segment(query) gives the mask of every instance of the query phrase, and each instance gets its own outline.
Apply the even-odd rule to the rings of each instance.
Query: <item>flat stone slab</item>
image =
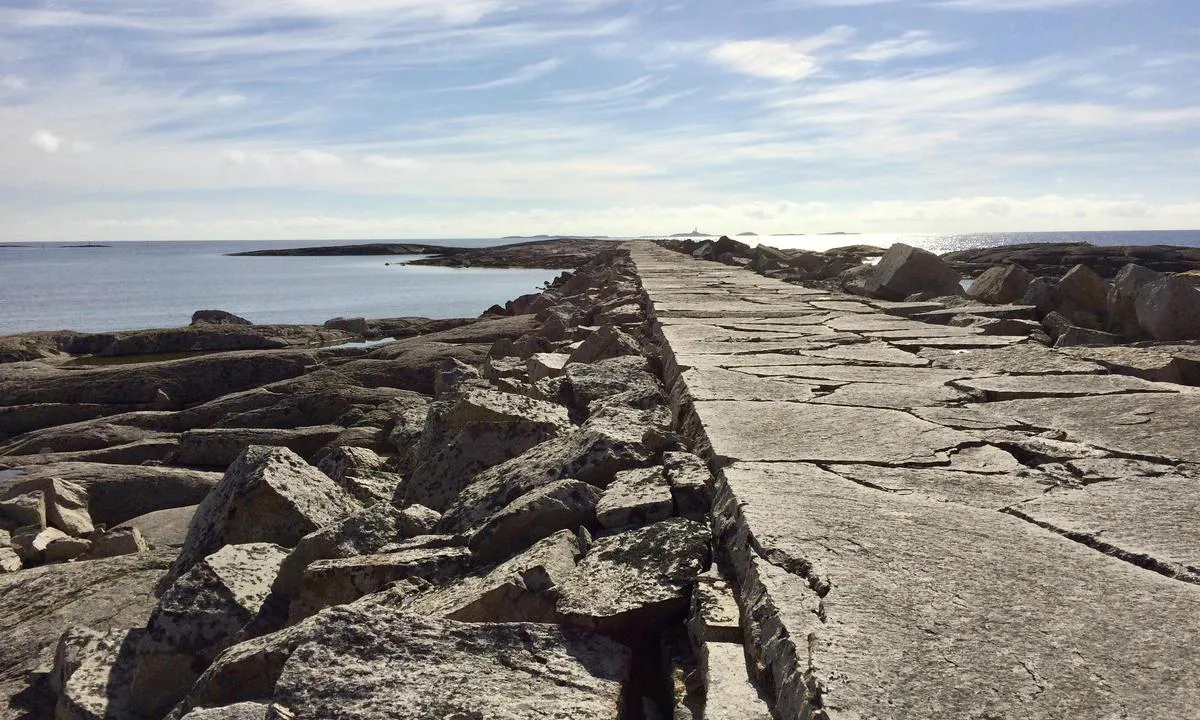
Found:
[[[798,403],[696,402],[695,410],[713,452],[718,456],[745,461],[791,461],[914,464],[948,463],[948,450],[966,444],[978,444],[977,439],[969,435],[921,420],[909,414],[889,409],[863,408]]]
[[[933,388],[920,386],[874,383],[851,383],[813,400],[814,403],[865,407],[904,409],[936,403],[958,403],[970,398],[966,392],[947,386]]]
[[[1018,400],[989,404],[989,410],[1037,427],[1065,431],[1074,440],[1107,449],[1143,456],[1150,455],[1200,463],[1200,399],[1194,393],[1154,393],[1091,397]]]
[[[1200,715],[1200,648],[1196,618],[1200,616],[1200,587],[1162,577],[1004,514],[869,489],[807,464],[738,464],[724,470],[724,520],[752,536],[762,555],[744,545],[737,547],[745,587],[756,588],[771,601],[754,601],[768,623],[762,627],[776,643],[764,658],[777,682],[776,709],[785,718],[812,712],[815,696],[829,717],[1049,718],[1180,718]]]
[[[1026,343],[1026,338],[1013,336],[995,336],[977,335],[975,336],[953,337],[949,336],[939,337],[922,336],[914,337],[891,337],[885,338],[893,345],[918,352],[928,348],[953,350],[1002,348]],[[882,337],[878,334],[872,334],[872,337]]]
[[[996,511],[1040,496],[1053,487],[1053,482],[1035,473],[984,474],[959,471],[948,468],[901,468],[851,464],[825,466],[831,471],[856,483],[900,496],[924,498]]]
[[[846,383],[858,382],[911,385],[927,387],[941,387],[953,381],[971,377],[966,371],[914,368],[842,365],[832,364],[823,366],[787,366],[773,367],[769,366],[742,368],[739,372],[764,377],[786,377],[813,380],[823,380]]]
[[[1024,374],[1098,374],[1106,372],[1104,366],[1038,344],[1026,343],[999,349],[983,349],[959,351],[929,348],[921,351],[919,355],[932,361],[933,367],[974,371],[991,374],[1019,371]]]
[[[953,385],[965,390],[983,393],[991,402],[1026,398],[1055,397],[1098,396],[1131,393],[1166,393],[1179,392],[1184,387],[1163,383],[1153,383],[1137,378],[1120,375],[1004,375],[1000,376],[953,381]]]
[[[736,371],[707,367],[687,370],[682,373],[682,381],[686,384],[687,394],[692,400],[766,400],[799,402],[814,399],[813,385],[782,378],[763,378]]]
[[[1200,479],[1178,476],[1155,478],[1141,477],[1095,483],[1080,489],[1061,489],[1016,505],[1012,511],[1020,516],[1074,537],[1081,535],[1084,542],[1129,556],[1132,562],[1151,566],[1156,570],[1200,585]]]

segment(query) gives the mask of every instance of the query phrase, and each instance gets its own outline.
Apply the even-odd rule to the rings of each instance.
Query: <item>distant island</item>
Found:
[[[746,231],[748,232],[743,232],[736,235],[735,237],[757,237],[758,233]]]
[[[240,257],[318,257],[341,256],[391,256],[418,255],[431,256],[394,263],[398,265],[424,265],[463,268],[521,268],[564,269],[580,265],[595,254],[599,248],[612,243],[610,239],[553,237],[549,239],[528,241],[491,247],[471,248],[430,245],[418,243],[378,243],[249,251],[229,254]]]
[[[678,233],[667,236],[673,238],[683,238],[706,237],[711,237],[711,235],[707,233],[703,233],[698,230],[696,227],[691,233]]]
[[[111,248],[111,245],[101,244],[88,243],[86,244],[77,244],[61,246],[63,248],[77,249],[84,248]]]

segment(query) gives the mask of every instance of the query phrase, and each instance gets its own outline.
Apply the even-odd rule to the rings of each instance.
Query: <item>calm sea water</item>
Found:
[[[34,244],[22,247],[0,247],[0,335],[37,330],[68,329],[93,332],[187,325],[195,309],[210,308],[234,312],[256,323],[317,324],[336,316],[377,318],[411,316],[440,318],[477,316],[491,306],[536,290],[559,273],[547,270],[460,269],[397,265],[407,257],[227,257],[228,253],[247,250],[340,244],[333,242],[120,242],[107,247],[71,247],[66,244]],[[445,240],[438,243],[456,246],[499,245],[499,240]]]
[[[332,317],[375,317],[422,316],[438,318],[475,316],[495,304],[538,289],[556,275],[556,271],[459,269],[396,265],[402,257],[230,257],[226,254],[246,250],[355,243],[282,241],[278,242],[128,242],[93,248],[56,243],[0,248],[0,335],[37,330],[68,329],[91,332],[186,325],[195,309],[212,308],[231,311],[258,323],[318,324]],[[895,234],[758,236],[738,238],[750,244],[763,243],[777,247],[822,250],[853,244],[887,245],[902,241],[939,253],[968,248],[1034,242],[1084,241],[1102,245],[1172,244],[1200,247],[1200,231],[1108,232],[929,235]],[[430,241],[442,245],[481,247],[503,243],[499,239]]]

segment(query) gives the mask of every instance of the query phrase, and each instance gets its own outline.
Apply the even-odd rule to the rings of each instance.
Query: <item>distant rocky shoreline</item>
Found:
[[[559,239],[479,249],[392,244],[258,252],[249,254],[436,254],[425,265],[565,269],[546,289],[493,307],[478,318],[334,318],[319,326],[255,325],[226,310],[197,310],[189,327],[115,333],[42,332],[0,337],[0,621],[0,717],[186,719],[561,717],[607,719],[821,717],[829,682],[809,679],[840,668],[807,665],[792,644],[839,628],[823,626],[831,583],[804,564],[780,534],[809,526],[789,521],[759,536],[754,529],[774,518],[741,501],[720,441],[767,453],[802,453],[802,434],[835,457],[805,472],[865,477],[855,490],[892,498],[887,484],[938,473],[939,491],[960,499],[976,487],[981,497],[1088,484],[1088,472],[1126,472],[1164,478],[1173,443],[1187,445],[1173,472],[1194,479],[1194,416],[1144,451],[1097,448],[987,412],[991,402],[1154,397],[1166,414],[1200,385],[1200,293],[1189,281],[1200,253],[1187,248],[1126,249],[1065,246],[994,248],[939,257],[915,248],[854,245],[820,253],[750,246],[724,238],[628,244],[607,240]],[[1174,581],[1200,584],[1192,565],[1114,548],[1107,552]],[[847,447],[840,435],[879,434],[880,448]],[[799,427],[769,423],[779,408],[808,414]],[[852,581],[835,574],[829,612]],[[1135,408],[1122,423],[1160,422]],[[884,419],[913,436],[893,442]],[[754,469],[770,478],[778,459],[767,458]],[[948,439],[925,456],[914,445]]]
[[[467,248],[408,243],[378,243],[239,252],[231,255],[241,257],[305,257],[427,255],[432,256],[408,261],[404,264],[451,267],[554,269],[558,270],[577,267],[592,257],[604,247],[611,247],[614,241],[601,239],[556,238],[481,248]]]

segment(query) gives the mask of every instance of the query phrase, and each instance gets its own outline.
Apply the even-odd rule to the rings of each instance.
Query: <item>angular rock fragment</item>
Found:
[[[483,576],[465,578],[418,596],[403,604],[405,611],[425,617],[438,617],[464,622],[520,622],[559,623],[563,620],[556,608],[558,590],[575,567],[575,560],[578,553],[578,540],[572,531],[562,530],[539,541],[526,550],[496,567]]]
[[[108,720],[112,718],[132,718],[130,683],[133,671],[133,652],[142,634],[142,630],[112,630],[103,632],[81,628],[71,628],[65,632],[59,642],[51,675],[51,686],[57,691],[58,701],[54,717],[63,720]]]
[[[628,403],[639,406],[647,406],[657,400],[661,403],[662,391],[658,379],[648,372],[646,360],[640,356],[622,356],[588,364],[578,363],[568,364],[565,369],[566,383],[571,392],[574,406],[578,408],[587,408],[592,402],[627,393],[632,397],[650,399],[639,403]]]
[[[279,714],[271,718],[271,708],[268,704],[253,702],[245,702],[221,707],[193,710],[182,717],[181,720],[284,720]]]
[[[152,547],[181,547],[185,543],[189,527],[198,506],[193,505],[156,511],[128,520],[113,528],[115,530],[136,529],[144,540]]]
[[[1173,276],[1166,276],[1143,286],[1138,292],[1135,303],[1136,313],[1139,324],[1148,336],[1158,341],[1168,341],[1200,339],[1200,290],[1185,281]]]
[[[653,525],[598,537],[572,573],[563,583],[558,608],[573,623],[617,635],[645,632],[683,618],[695,580],[709,565],[710,531],[705,525],[680,518],[673,518]]]
[[[1138,320],[1136,305],[1137,296],[1143,287],[1163,277],[1162,273],[1157,272],[1136,264],[1131,263],[1123,267],[1115,277],[1107,298],[1108,329],[1121,334],[1131,340],[1138,340],[1145,336]]]
[[[704,643],[736,643],[740,646],[742,642],[742,630],[740,624],[740,610],[735,596],[728,582],[715,566],[697,577],[697,583],[692,597],[688,622],[688,631],[694,645],[698,647]]]
[[[284,561],[274,582],[272,591],[288,599],[294,597],[305,568],[316,560],[352,557],[380,552],[387,545],[432,532],[440,518],[438,513],[418,505],[411,506],[402,510],[384,502],[356,512],[337,522],[304,536]]]
[[[332,480],[287,449],[255,446],[247,449],[229,469],[222,480],[199,506],[189,528],[188,537],[171,571],[160,586],[163,590],[194,564],[225,545],[264,542],[294,547],[304,535],[359,510],[362,506]]]
[[[22,490],[38,492],[42,493],[45,505],[45,524],[72,535],[81,537],[89,535],[95,530],[88,510],[89,502],[87,489],[81,485],[64,480],[60,478],[42,476],[29,479],[21,484]]]
[[[602,492],[593,486],[577,480],[568,479],[554,482],[534,489],[515,500],[493,515],[470,537],[469,548],[484,562],[494,561],[511,555],[560,530],[570,530],[593,525],[596,519],[596,507]]]
[[[711,509],[713,478],[704,461],[692,453],[680,452],[668,452],[663,454],[663,466],[670,485],[676,511],[680,516],[694,520],[703,521]]]
[[[896,242],[889,248],[866,283],[866,290],[868,294],[887,300],[900,301],[915,293],[930,292],[936,295],[956,295],[961,293],[960,280],[958,274],[935,255],[927,251]]]
[[[5,546],[0,548],[0,574],[17,572],[22,569],[23,565],[19,555],[10,547]]]
[[[623,356],[641,355],[641,348],[637,341],[626,333],[618,328],[605,324],[586,337],[582,344],[570,353],[568,363],[591,363],[601,360]]]
[[[146,716],[159,717],[184,697],[191,685],[218,653],[233,643],[242,627],[258,613],[286,552],[283,548],[266,543],[226,546],[193,566],[164,593],[136,647],[136,660],[131,689],[132,709]]]
[[[478,527],[492,515],[529,491],[560,479],[575,479],[600,487],[606,486],[618,471],[647,465],[650,455],[666,445],[670,417],[665,409],[642,411],[612,407],[591,416],[584,425],[574,431],[536,446],[517,457],[479,473],[446,510],[439,527],[442,532],[461,533]]]
[[[670,484],[666,477],[662,465],[649,468],[629,470],[617,473],[613,482],[609,484],[596,506],[596,519],[601,526],[609,529],[657,522],[671,517],[673,513],[673,501]]]
[[[11,540],[11,546],[25,565],[36,565],[44,562],[53,563],[64,562],[83,555],[91,546],[90,540],[74,538],[53,527],[40,528],[29,526],[14,533]]]
[[[94,539],[86,557],[90,560],[147,552],[150,548],[136,527],[114,529]]]
[[[529,358],[526,363],[528,378],[531,383],[549,377],[556,377],[562,373],[569,359],[569,355],[562,353],[536,353]]]
[[[214,428],[190,430],[181,434],[175,464],[195,467],[224,468],[229,466],[250,446],[269,446],[286,448],[303,458],[310,459],[325,445],[336,439],[343,430],[339,425],[324,425],[289,429],[237,428]]]
[[[44,493],[39,490],[24,493],[0,502],[0,524],[13,529],[29,527],[34,527],[41,529],[47,527],[47,517]]]
[[[1087,266],[1082,264],[1075,266],[1060,279],[1055,287],[1060,306],[1060,312],[1072,319],[1077,324],[1093,329],[1099,327],[1101,319],[1107,311],[1107,304],[1110,288],[1109,284]]]
[[[350,603],[366,595],[382,590],[392,583],[406,579],[417,578],[439,583],[451,580],[467,572],[474,560],[468,549],[460,547],[412,549],[386,553],[316,561],[308,566],[303,573],[296,598],[289,611],[289,623],[295,623],[325,608]]]
[[[1035,277],[1018,265],[1007,264],[991,268],[978,277],[966,291],[969,296],[979,301],[991,304],[1003,304],[1019,302],[1024,296]]]

